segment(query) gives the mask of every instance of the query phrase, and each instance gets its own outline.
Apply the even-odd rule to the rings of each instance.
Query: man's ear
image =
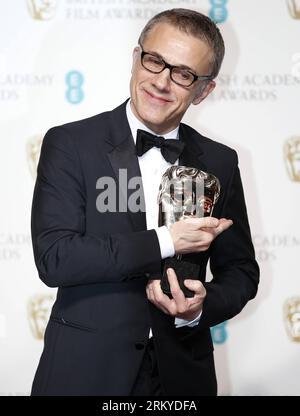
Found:
[[[140,51],[140,47],[138,46],[136,46],[133,50],[133,59],[135,59],[137,55]]]
[[[210,80],[207,84],[206,84],[204,88],[199,88],[199,90],[194,98],[192,102],[195,106],[196,105],[202,102],[214,89],[216,85],[215,81]]]
[[[133,68],[137,60],[139,52],[140,52],[140,48],[141,47],[137,46],[133,49],[132,56],[132,60],[133,58],[132,64],[131,73],[133,72]]]

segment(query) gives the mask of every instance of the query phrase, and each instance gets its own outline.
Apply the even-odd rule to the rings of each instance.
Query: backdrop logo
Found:
[[[37,167],[39,159],[42,142],[43,138],[42,135],[34,135],[27,140],[26,147],[26,153],[28,166],[33,179],[35,180],[37,171]]]
[[[38,20],[48,20],[52,19],[55,15],[57,6],[57,0],[27,0],[27,6],[30,14],[33,19]]]
[[[232,74],[220,73],[218,80],[219,87],[215,89],[208,99],[217,100],[215,101],[247,102],[274,102],[279,99],[281,95],[288,88],[298,92],[300,85],[300,77],[298,73],[298,56],[296,56],[291,68],[291,73],[260,73]]]
[[[212,338],[214,344],[224,344],[227,339],[228,335],[226,325],[227,327],[227,323],[226,321],[224,322],[219,324],[211,328],[211,332]]]
[[[283,311],[284,309],[284,321],[287,333],[291,340],[296,342],[300,342],[300,297],[295,296],[287,299],[284,304]]]
[[[67,73],[65,80],[67,86],[66,95],[66,100],[72,104],[76,104],[80,103],[83,99],[84,97],[84,93],[82,89],[82,87],[84,80],[82,73],[76,70],[74,70]]]
[[[228,0],[209,0],[211,7],[209,11],[209,16],[214,22],[219,23],[224,23],[226,20],[228,16],[228,12],[227,5]]]
[[[285,160],[288,172],[291,180],[293,181],[300,182],[300,136],[296,137],[293,137],[286,141],[286,142],[284,146],[284,152]]]
[[[297,52],[293,54],[292,59],[292,63],[291,72],[294,77],[299,77],[300,79],[300,53],[298,52]]]
[[[54,84],[54,75],[45,73],[44,74],[32,73],[4,73],[0,72],[0,101],[15,101],[24,98],[27,88],[38,88],[47,87],[51,88]]]
[[[31,238],[30,234],[15,233],[11,233],[7,234],[0,231],[0,261],[9,261],[14,260],[12,261],[20,260],[23,254],[26,255],[27,251],[32,245]]]
[[[43,295],[38,294],[31,297],[28,302],[28,315],[29,323],[32,333],[35,338],[39,340],[43,339],[47,323],[49,318],[52,305],[54,301],[54,295],[51,294]]]
[[[298,235],[288,234],[273,234],[269,235],[259,234],[253,234],[252,237],[254,244],[256,253],[256,257],[259,262],[267,262],[274,261],[281,257],[287,255],[282,251],[285,249],[291,250],[295,250],[295,253],[299,251],[300,245],[300,239]]]
[[[299,20],[300,18],[300,0],[287,0],[287,4],[289,12],[292,18]]]

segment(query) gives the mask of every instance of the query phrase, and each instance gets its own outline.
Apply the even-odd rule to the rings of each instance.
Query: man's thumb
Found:
[[[199,281],[191,279],[188,279],[184,280],[184,283],[186,287],[192,290],[197,290],[195,289],[199,288]]]

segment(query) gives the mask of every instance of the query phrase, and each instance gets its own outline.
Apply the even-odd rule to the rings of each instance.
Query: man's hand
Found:
[[[203,251],[207,250],[214,239],[233,224],[232,220],[230,220],[223,218],[219,219],[212,217],[205,217],[203,218],[189,218],[175,222],[170,228],[170,233],[173,241],[176,254],[184,254]]]
[[[206,290],[202,283],[198,280],[185,280],[184,283],[187,288],[195,292],[194,298],[186,298],[179,285],[176,274],[173,269],[169,268],[167,271],[168,279],[173,299],[170,299],[167,295],[163,293],[160,284],[161,280],[150,280],[147,285],[146,290],[148,300],[152,302],[157,307],[167,314],[175,317],[187,320],[193,320],[199,315],[202,310],[202,306],[206,295]]]

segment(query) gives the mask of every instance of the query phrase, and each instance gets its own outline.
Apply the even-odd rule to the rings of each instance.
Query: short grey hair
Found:
[[[184,32],[202,40],[202,41],[206,42],[213,52],[213,58],[211,64],[211,75],[212,79],[218,75],[225,53],[225,48],[224,41],[219,29],[216,25],[210,18],[203,14],[194,10],[181,8],[173,8],[175,9],[166,10],[161,12],[150,19],[142,31],[138,41],[140,45],[142,45],[147,36],[154,26],[160,23],[167,23],[175,27]]]

